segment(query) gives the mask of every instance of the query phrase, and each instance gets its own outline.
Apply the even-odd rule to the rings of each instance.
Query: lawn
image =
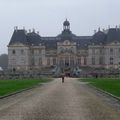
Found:
[[[19,91],[23,89],[29,88],[39,84],[44,83],[50,81],[49,79],[24,79],[26,80],[23,79],[21,80],[0,80],[0,96],[7,95],[14,92]]]
[[[120,97],[120,79],[114,78],[89,78],[87,79],[81,79],[82,81],[87,82],[92,85],[103,90],[108,92],[116,96]]]

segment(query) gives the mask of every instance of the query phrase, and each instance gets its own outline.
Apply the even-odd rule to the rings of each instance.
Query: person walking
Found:
[[[62,83],[64,83],[64,74],[62,74]]]

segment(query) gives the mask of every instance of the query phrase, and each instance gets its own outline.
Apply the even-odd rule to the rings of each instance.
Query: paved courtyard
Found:
[[[65,83],[61,84],[61,79],[56,79],[53,81],[49,83],[47,83],[42,86],[24,92],[10,97],[9,98],[1,99],[0,102],[0,120],[120,120],[120,111],[111,106],[113,105],[107,104],[104,100],[104,96],[101,97],[94,92],[91,88],[87,87],[84,83],[80,82],[76,79],[72,78],[65,78]]]

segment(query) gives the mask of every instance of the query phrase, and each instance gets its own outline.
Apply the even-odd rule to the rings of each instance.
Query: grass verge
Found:
[[[87,82],[92,85],[103,90],[108,92],[118,97],[120,97],[120,79],[114,78],[96,78],[98,79],[94,78],[89,78],[85,79],[80,79],[84,82]]]
[[[21,79],[15,80],[0,80],[0,96],[2,96],[10,94],[21,90],[29,88],[42,83],[45,83],[51,80],[44,78],[46,79],[40,78],[42,79],[25,79],[19,80]]]

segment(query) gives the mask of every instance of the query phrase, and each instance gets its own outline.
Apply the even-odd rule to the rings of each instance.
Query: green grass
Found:
[[[26,79],[24,80],[0,80],[0,96],[7,95],[14,92],[19,91],[26,88],[29,88],[36,85],[50,81],[51,80],[45,79],[35,79],[37,80],[33,79]]]
[[[86,79],[82,79],[82,81],[86,82],[90,82],[88,83],[96,87],[108,92],[116,96],[120,97],[120,79],[114,78],[96,78],[98,79],[94,78],[90,78]]]

